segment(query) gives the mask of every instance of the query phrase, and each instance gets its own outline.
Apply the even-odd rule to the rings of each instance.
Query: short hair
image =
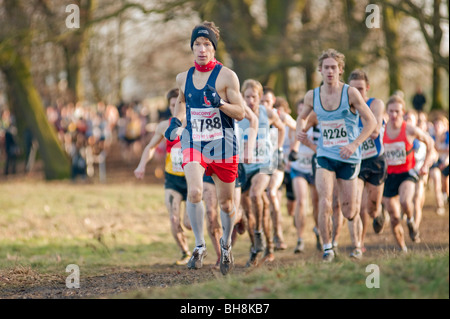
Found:
[[[270,93],[271,93],[275,96],[274,90],[270,87],[268,86],[264,86],[263,89],[263,93],[264,95]]]
[[[174,88],[170,90],[169,90],[166,96],[167,100],[167,101],[170,105],[170,99],[175,98],[177,98],[179,94],[179,90],[178,88]]]
[[[220,32],[219,27],[216,26],[214,22],[205,20],[200,24],[196,25],[193,29],[193,30],[198,27],[203,26],[208,28],[211,29],[214,33],[216,37],[217,41],[219,41],[220,37]]]
[[[262,97],[263,93],[263,88],[262,84],[258,81],[253,79],[248,79],[243,82],[241,90],[241,92],[243,95],[245,91],[250,88],[255,89],[258,91],[259,97]]]
[[[353,80],[364,80],[368,86],[369,84],[369,80],[367,74],[361,69],[354,69],[350,74],[348,78],[348,83]]]
[[[319,68],[321,68],[324,60],[328,58],[332,58],[337,61],[339,68],[340,66],[343,70],[345,66],[345,58],[344,54],[341,53],[334,49],[330,49],[332,48],[322,51],[322,52],[318,59],[318,64]]]
[[[388,106],[391,104],[398,103],[402,105],[402,109],[406,114],[406,105],[404,99],[400,96],[396,94],[395,94],[391,96],[386,103],[386,109],[388,109]]]
[[[281,96],[277,96],[273,107],[277,109],[279,108],[284,110],[284,112],[289,114],[291,113],[291,109],[290,109],[288,101],[283,97]]]

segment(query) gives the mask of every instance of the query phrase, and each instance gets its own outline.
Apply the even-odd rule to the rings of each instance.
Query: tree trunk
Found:
[[[33,84],[29,68],[29,63],[26,58],[15,53],[14,50],[10,49],[9,59],[10,63],[1,65],[11,92],[13,96],[11,100],[15,102],[11,106],[12,111],[24,119],[25,123],[39,142],[39,149],[44,165],[45,178],[49,180],[70,178],[70,161],[60,144],[55,133],[55,129],[50,125],[46,117],[41,99],[36,89]]]
[[[388,60],[389,66],[388,75],[389,73],[389,93],[392,94],[397,90],[401,90],[400,77],[400,65],[398,60],[399,48],[399,42],[397,28],[398,30],[398,19],[395,12],[393,8],[391,7],[384,6],[382,10],[383,11],[384,31],[387,51],[386,56]]]

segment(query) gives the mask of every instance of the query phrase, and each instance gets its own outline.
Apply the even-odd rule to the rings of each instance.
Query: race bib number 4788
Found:
[[[323,147],[343,146],[349,144],[348,136],[344,119],[328,121],[321,121],[321,128],[323,140]]]
[[[193,141],[210,141],[218,139],[223,138],[222,121],[221,122],[220,111],[216,108],[203,108],[199,109],[191,109],[191,117],[192,137]]]

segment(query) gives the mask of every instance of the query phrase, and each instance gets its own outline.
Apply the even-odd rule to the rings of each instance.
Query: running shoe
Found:
[[[197,246],[195,247],[191,257],[187,264],[188,269],[198,269],[202,268],[203,264],[203,260],[207,255],[207,251],[206,246],[202,245],[201,246]]]
[[[409,232],[409,235],[412,241],[415,242],[418,240],[419,236],[419,232],[413,221],[408,221],[407,224]]]
[[[176,265],[186,265],[191,257],[191,254],[188,252],[183,252],[181,259],[176,261]]]
[[[301,239],[300,238],[297,242],[297,244],[294,251],[295,254],[302,253],[304,251],[305,245],[303,240]]]
[[[329,249],[325,250],[322,258],[323,262],[331,262],[333,261],[335,257],[335,253],[334,253],[333,249]]]
[[[313,231],[315,233],[316,239],[316,249],[320,251],[322,251],[323,247],[322,246],[320,235],[318,230],[316,226],[315,228],[314,226]]]
[[[223,275],[224,275],[228,274],[231,269],[233,268],[234,264],[234,259],[231,250],[231,245],[227,246],[223,243],[222,239],[220,239],[221,254],[220,259],[220,269]]]
[[[263,256],[261,260],[263,262],[271,262],[275,260],[274,254],[272,250],[268,248],[266,248]]]
[[[287,244],[284,242],[280,240],[278,236],[274,236],[274,239],[273,239],[275,246],[275,251],[283,250],[287,249]]]
[[[358,248],[356,248],[350,253],[350,257],[356,259],[360,260],[361,259],[363,254],[362,249]]]
[[[250,249],[250,255],[249,259],[246,264],[245,267],[247,268],[252,267],[257,265],[257,258],[258,252],[252,247]]]
[[[386,212],[384,206],[385,205],[382,205],[381,212],[381,214],[377,216],[373,219],[373,228],[376,234],[377,234],[381,233],[384,227],[385,222],[386,218]]]
[[[258,252],[262,252],[264,250],[265,246],[263,237],[263,233],[261,232],[256,231],[254,232],[255,236],[255,250],[258,254]]]

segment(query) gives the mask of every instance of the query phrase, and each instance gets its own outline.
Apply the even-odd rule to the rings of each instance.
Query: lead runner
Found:
[[[197,269],[203,267],[203,259],[207,254],[203,230],[204,216],[204,207],[202,202],[203,186],[203,173],[212,177],[216,186],[223,232],[220,242],[221,249],[220,270],[225,275],[233,268],[234,262],[231,252],[231,236],[236,216],[236,210],[233,197],[238,167],[238,147],[235,134],[235,120],[243,120],[245,113],[244,102],[241,96],[239,80],[235,72],[224,66],[214,58],[220,34],[218,29],[213,22],[205,21],[193,28],[190,42],[195,61],[195,66],[177,75],[176,80],[179,90],[179,94],[174,113],[170,121],[170,125],[165,134],[167,139],[172,140],[181,134],[181,141],[183,157],[183,167],[187,181],[188,189],[186,208],[195,237],[195,246],[192,256],[187,265],[189,269]],[[186,130],[181,129],[181,123],[186,116],[187,121]]]

